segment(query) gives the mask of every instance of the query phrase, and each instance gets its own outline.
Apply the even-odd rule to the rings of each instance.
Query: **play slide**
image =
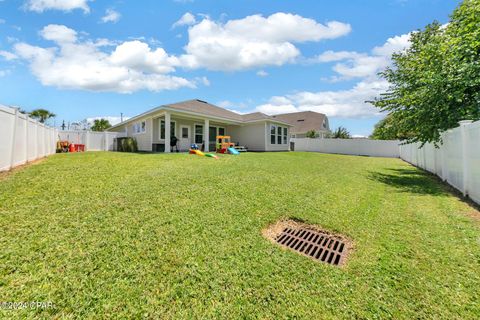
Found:
[[[201,156],[205,156],[205,153],[204,153],[199,150],[190,150],[189,154],[190,153],[191,154],[195,154]]]
[[[241,153],[235,149],[236,148],[230,147],[229,146],[228,151],[229,153],[234,155],[238,155]]]
[[[213,154],[208,153],[204,153],[199,150],[195,150],[191,149],[189,153],[191,154],[195,154],[200,156],[204,156],[213,158],[218,159],[218,156],[217,156]]]

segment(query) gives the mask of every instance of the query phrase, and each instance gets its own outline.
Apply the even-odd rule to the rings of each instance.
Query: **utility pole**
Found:
[[[123,113],[121,113],[121,122],[123,122]]]
[[[61,127],[64,132],[66,126],[65,124],[65,121],[63,120]]]

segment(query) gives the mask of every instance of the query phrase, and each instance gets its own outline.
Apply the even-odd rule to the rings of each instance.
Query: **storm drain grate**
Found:
[[[276,238],[275,241],[279,244],[290,249],[319,261],[334,265],[341,265],[347,253],[346,244],[340,239],[336,237],[323,233],[309,229],[303,228],[298,229],[286,227]]]

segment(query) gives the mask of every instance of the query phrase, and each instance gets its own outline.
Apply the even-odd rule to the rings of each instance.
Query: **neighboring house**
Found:
[[[217,135],[230,135],[232,141],[248,148],[249,151],[289,151],[290,124],[259,112],[242,115],[216,106],[201,100],[189,100],[182,102],[164,105],[153,109],[129,119],[108,129],[108,131],[124,133],[124,136],[136,138],[139,150],[143,151],[164,152],[170,152],[169,143],[171,137],[175,136],[178,140],[178,146],[181,151],[187,151],[193,143],[204,146],[205,151],[215,151],[215,141]]]
[[[289,123],[293,126],[290,131],[291,138],[305,138],[308,131],[313,130],[318,133],[320,138],[325,138],[330,132],[329,124],[327,116],[323,114],[311,111],[306,111],[302,112],[290,113],[276,115],[272,118]]]

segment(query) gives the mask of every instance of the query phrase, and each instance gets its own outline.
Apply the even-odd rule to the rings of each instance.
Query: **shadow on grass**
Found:
[[[370,179],[383,183],[396,188],[401,192],[413,193],[430,195],[441,196],[448,195],[447,191],[435,177],[428,173],[414,169],[388,169],[389,173],[377,172],[371,172],[369,176]]]

